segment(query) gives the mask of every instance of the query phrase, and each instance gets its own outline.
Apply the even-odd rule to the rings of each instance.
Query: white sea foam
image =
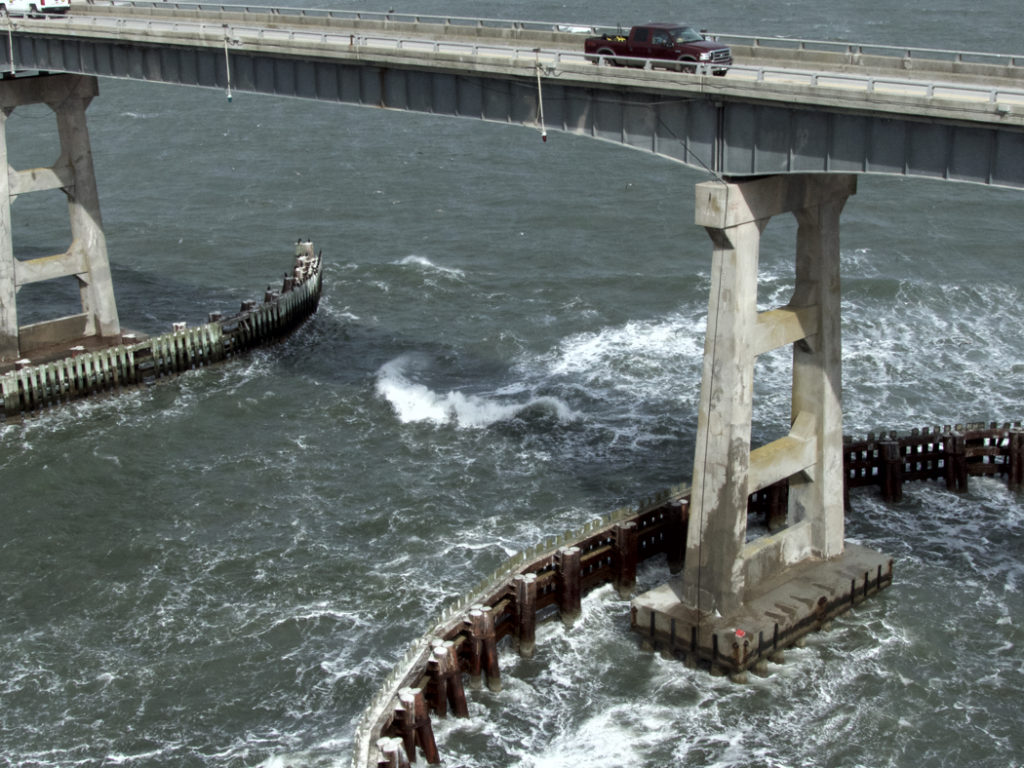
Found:
[[[406,372],[418,364],[417,356],[403,355],[382,366],[378,372],[376,388],[377,394],[387,400],[402,423],[428,422],[438,425],[452,425],[463,428],[481,428],[510,419],[530,408],[539,408],[552,412],[561,422],[570,420],[575,417],[570,408],[560,399],[548,396],[532,397],[524,402],[507,401],[498,397],[464,393],[452,390],[443,393],[435,391],[425,385],[411,381]]]
[[[123,118],[142,120],[157,119],[165,116],[161,113],[157,112],[148,112],[122,111],[119,116]]]
[[[436,264],[426,257],[413,254],[403,258],[395,263],[401,266],[414,266],[426,272],[436,272],[445,275],[457,278],[465,277],[462,269],[447,267]]]

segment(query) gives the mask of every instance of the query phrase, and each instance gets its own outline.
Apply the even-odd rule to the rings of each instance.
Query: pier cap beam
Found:
[[[744,224],[765,221],[777,215],[794,212],[818,206],[828,202],[843,202],[856,192],[857,180],[855,175],[831,175],[807,174],[803,175],[779,175],[733,182],[728,180],[702,182],[696,185],[695,206],[695,223],[706,228],[725,230]]]

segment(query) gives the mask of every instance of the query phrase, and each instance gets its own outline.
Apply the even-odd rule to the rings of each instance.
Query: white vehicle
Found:
[[[13,16],[42,16],[52,14],[63,14],[67,12],[70,6],[70,0],[0,0],[0,14],[4,13]]]

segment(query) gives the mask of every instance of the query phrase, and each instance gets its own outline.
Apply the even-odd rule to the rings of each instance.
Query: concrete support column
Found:
[[[0,166],[3,170],[0,186],[0,361],[9,361],[38,350],[76,343],[88,337],[118,337],[120,329],[99,205],[85,111],[98,90],[96,78],[76,75],[41,75],[0,81]],[[60,188],[67,196],[72,241],[64,252],[33,259],[15,259],[11,227],[13,201],[20,195]],[[61,148],[60,156],[52,167],[16,170],[8,163],[6,138],[7,118],[18,106],[45,103],[55,112]],[[17,290],[25,284],[74,276],[79,284],[82,312],[29,325],[18,325]]]
[[[765,222],[747,221],[729,229],[708,229],[714,244],[711,273],[711,287],[703,363],[703,377],[698,416],[698,439],[695,451],[692,492],[683,580],[686,601],[696,606],[713,606],[721,610],[733,610],[742,598],[743,573],[733,565],[739,562],[746,532],[747,480],[753,397],[753,355],[749,354],[756,320],[757,280],[760,236]]]
[[[817,328],[808,328],[806,337],[793,344],[792,416],[794,423],[800,414],[814,414],[817,422],[817,441],[814,470],[799,473],[790,478],[789,524],[810,520],[811,555],[826,559],[842,553],[844,532],[842,414],[839,218],[847,197],[841,195],[822,201],[820,205],[794,212],[798,221],[795,287],[790,306],[794,308],[817,308]]]
[[[697,186],[696,222],[706,227],[714,245],[711,288],[686,558],[681,589],[682,601],[700,612],[736,613],[754,588],[796,561],[841,554],[843,547],[842,445],[839,291],[839,215],[847,197],[855,191],[854,176],[775,176],[742,183],[705,182]],[[794,347],[793,391],[790,430],[787,436],[751,452],[750,441],[754,365],[758,354],[789,344]],[[758,255],[761,233],[772,215],[794,212],[799,222],[794,296],[787,306],[758,314],[756,307]],[[746,512],[748,495],[787,477],[792,484],[787,528],[750,544],[746,543]]]
[[[705,227],[714,244],[711,291],[683,576],[633,599],[630,625],[650,644],[744,679],[747,669],[763,669],[765,663],[860,600],[858,592],[873,593],[892,583],[892,560],[880,553],[844,542],[839,253],[839,216],[846,200],[856,190],[855,176],[787,175],[740,182],[708,182],[697,185],[696,222]],[[794,350],[790,426],[787,435],[751,450],[754,366],[758,355],[790,344]],[[771,216],[793,212],[798,222],[793,295],[786,306],[757,312],[758,253],[762,232]],[[788,480],[788,503],[784,519],[780,510],[769,533],[747,541],[748,495]]]
[[[79,88],[70,96],[51,106],[56,114],[62,153],[69,163],[74,181],[72,186],[63,188],[68,198],[72,243],[68,253],[83,255],[87,271],[78,274],[83,312],[87,315],[86,335],[117,336],[120,331],[105,237],[103,229],[85,111],[91,101],[94,90]]]
[[[6,131],[8,118],[12,109],[0,108],[0,360],[13,360],[19,358],[18,326],[16,296],[15,266],[12,241],[10,206],[10,182],[8,170]]]

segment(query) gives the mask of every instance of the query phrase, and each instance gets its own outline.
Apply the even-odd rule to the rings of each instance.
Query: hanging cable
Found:
[[[227,88],[226,93],[227,101],[232,102],[231,82],[231,78],[228,46],[229,42],[228,25],[224,24],[224,47],[225,59],[226,81]]]
[[[7,25],[8,42],[10,58],[10,73],[12,76],[16,74],[16,70],[14,58],[13,41],[13,24],[5,5],[2,11],[4,17]]]
[[[537,85],[537,96],[538,102],[539,120],[541,128],[541,137],[543,142],[546,142],[547,136],[544,120],[544,110],[542,89],[541,76],[541,64],[539,61],[539,49],[536,49],[537,55],[536,71]]]

